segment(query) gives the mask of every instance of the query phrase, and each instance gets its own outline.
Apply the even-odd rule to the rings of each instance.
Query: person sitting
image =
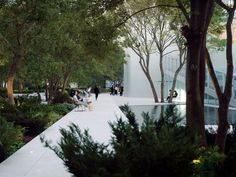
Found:
[[[175,90],[173,94],[173,98],[176,98],[178,95],[177,91]]]
[[[176,98],[178,95],[177,91],[175,89],[172,96],[172,98]],[[169,96],[167,97],[167,101],[169,101],[171,93],[171,90],[169,90]]]
[[[80,95],[80,91],[76,91],[76,93],[75,93],[77,98],[79,101],[83,101],[83,99]]]
[[[92,102],[90,101],[86,101],[80,96],[80,92],[79,91],[75,91],[75,93],[73,97],[74,104],[77,106],[82,108],[82,110],[86,110],[83,108],[88,108],[90,111],[92,108]]]

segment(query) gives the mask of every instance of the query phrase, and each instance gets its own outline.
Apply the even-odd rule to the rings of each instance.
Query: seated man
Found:
[[[73,97],[73,100],[76,105],[77,106],[81,106],[83,110],[83,106],[86,107],[88,107],[90,111],[91,109],[91,103],[93,102],[89,101],[84,101],[82,97],[80,96],[80,92],[79,91],[75,91],[75,93]]]
[[[75,94],[77,98],[79,101],[83,101],[83,99],[80,95],[80,91],[76,91]]]
[[[175,89],[172,96],[172,98],[176,98],[178,95],[177,91]],[[169,96],[167,97],[167,101],[169,101],[171,93],[171,90],[169,90]]]

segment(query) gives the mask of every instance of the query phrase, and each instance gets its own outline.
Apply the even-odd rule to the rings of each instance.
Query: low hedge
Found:
[[[22,139],[23,133],[23,128],[16,126],[12,123],[11,122],[7,122],[3,117],[0,117],[0,162],[2,161],[6,158],[13,153],[23,145]]]
[[[38,100],[34,98],[30,98],[22,97],[23,98],[19,98],[19,102],[18,105],[14,106],[10,105],[6,102],[2,104],[2,108],[0,108],[1,112],[1,114],[7,121],[12,122],[17,125],[19,125],[25,128],[25,134],[28,135],[32,135],[34,136],[39,134],[48,127],[54,123],[61,117],[69,112],[73,109],[73,105],[67,104],[61,104],[49,105],[41,104]]]

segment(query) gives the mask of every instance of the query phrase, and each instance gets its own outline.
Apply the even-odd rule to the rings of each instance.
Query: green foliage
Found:
[[[60,119],[62,115],[60,115],[60,114],[53,111],[50,112],[49,111],[47,115],[48,117],[47,125],[43,128],[48,128],[49,127],[54,123]]]
[[[3,117],[0,117],[0,162],[10,155],[18,149],[23,145],[22,141],[23,129],[18,126],[14,126],[14,124],[6,121]]]
[[[174,127],[168,127],[166,123],[159,124],[162,125],[157,127],[158,123],[149,118],[148,114],[143,114],[144,118],[144,122],[139,131],[136,123],[130,123],[134,121],[132,121],[128,124],[120,119],[116,124],[111,125],[113,132],[114,136],[112,142],[113,147],[118,157],[120,156],[123,158],[120,163],[125,166],[121,166],[121,169],[127,169],[126,165],[133,164],[128,170],[131,176],[188,176],[191,171],[190,163],[189,163],[194,156],[196,145],[192,144],[192,142],[185,132],[178,129]],[[133,116],[131,112],[131,115],[129,109],[128,111],[131,116],[131,120],[133,120]],[[185,168],[185,171],[181,170]]]
[[[68,113],[69,112],[74,109],[74,105],[73,104],[69,104],[63,103],[65,104],[59,104],[53,105],[53,111],[58,114],[60,115],[64,115]]]
[[[126,116],[130,124],[137,128],[138,128],[138,126],[135,119],[135,115],[131,110],[128,105],[124,105],[119,107],[121,110]]]
[[[78,177],[90,177],[95,176],[108,177],[144,177],[161,176],[159,177],[174,176],[179,177],[190,176],[192,171],[191,161],[196,157],[195,152],[196,146],[188,136],[185,131],[180,131],[175,127],[169,127],[163,124],[160,129],[157,130],[156,123],[146,113],[142,126],[138,125],[133,114],[125,106],[121,109],[126,109],[129,114],[128,122],[119,119],[115,122],[110,124],[113,134],[110,145],[99,144],[92,139],[87,130],[83,132],[74,124],[70,125],[68,129],[61,129],[62,138],[61,139],[57,146],[51,146],[49,141],[47,141],[43,138],[41,139],[47,147],[51,148],[64,162],[71,173]]]
[[[192,163],[194,167],[194,170],[193,177],[216,177],[218,174],[218,170],[223,164],[224,158],[225,158],[223,154],[219,153],[217,148],[215,147],[211,148],[200,148],[198,154],[198,158],[193,160]]]
[[[37,97],[20,96],[18,97],[17,98],[17,106],[20,107],[26,107],[27,109],[27,106],[38,105],[40,104],[40,102]]]
[[[157,127],[161,128],[164,125],[168,127],[173,127],[179,129],[181,129],[180,122],[185,118],[180,116],[182,115],[178,112],[178,110],[175,105],[169,105],[165,110],[164,115],[162,114],[161,113],[160,118],[157,123]]]
[[[105,80],[109,77],[111,79],[120,79],[122,75],[122,68],[124,60],[124,52],[119,46],[117,41],[118,31],[114,28],[116,21],[115,11],[125,1],[121,0],[104,1],[90,0],[75,1],[71,0],[66,1],[62,0],[54,1],[41,0],[37,1],[21,0],[12,2],[10,1],[5,1],[0,8],[0,37],[3,41],[0,45],[0,71],[1,75],[0,82],[5,81],[11,65],[14,60],[12,56],[15,54],[21,56],[23,61],[16,61],[17,68],[15,76],[15,81],[20,80],[24,83],[28,84],[34,88],[44,87],[47,83],[50,89],[49,95],[53,97],[55,92],[59,86],[67,87],[69,82],[77,82],[87,86],[92,84],[98,79]],[[13,18],[17,15],[17,19]]]
[[[224,163],[218,171],[218,173],[217,177],[225,176],[230,177],[235,177],[236,175],[236,171],[235,167],[236,161],[236,125],[233,125],[233,132],[227,135],[227,139],[226,144],[227,148],[226,155],[224,162]]]
[[[62,104],[48,105],[40,104],[40,102],[35,98],[19,97],[18,99],[17,106],[13,106],[6,103],[3,106],[1,110],[1,115],[5,117],[9,122],[14,122],[14,124],[19,125],[25,128],[25,134],[28,135],[37,135],[43,131],[47,127],[51,125],[55,122],[61,117],[72,110],[72,105],[68,104]]]
[[[229,152],[227,154],[224,160],[224,162],[222,166],[221,165],[218,171],[218,174],[215,176],[219,177],[224,176],[231,177],[235,177],[236,175],[236,171],[235,167],[236,161],[236,144],[234,144],[231,148]]]
[[[226,20],[225,21],[226,16],[227,16],[225,11],[220,7],[217,4],[216,7],[214,11],[214,15],[213,16],[208,30],[209,30],[207,41],[208,48],[215,50],[221,50],[221,51],[225,48],[226,44],[226,39],[222,39],[222,37],[220,37],[224,31],[225,30]]]
[[[95,176],[99,176],[104,177],[113,176],[109,168],[113,169],[110,163],[112,158],[112,153],[107,150],[107,146],[94,142],[86,129],[83,133],[74,123],[69,126],[69,130],[61,129],[60,131],[63,137],[60,141],[59,145],[62,149],[57,148],[59,147],[52,147],[47,143],[50,143],[46,141],[46,146],[51,148],[64,162],[69,168],[69,171],[76,176],[85,176],[89,177],[94,175]]]
[[[73,102],[70,97],[68,93],[57,92],[52,101],[53,104],[62,103],[73,103]]]

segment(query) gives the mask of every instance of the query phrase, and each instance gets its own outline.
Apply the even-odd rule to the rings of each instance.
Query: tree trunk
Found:
[[[49,81],[49,101],[52,101],[54,98],[58,89],[59,83],[59,79],[55,78]]]
[[[158,103],[158,98],[154,84],[149,73],[144,72],[149,82],[153,95],[153,96],[155,103]]]
[[[164,102],[164,82],[165,82],[164,78],[164,74],[163,61],[163,55],[161,51],[160,54],[160,58],[158,59],[160,59],[159,63],[161,78],[161,102]]]
[[[24,55],[23,54],[22,46],[23,36],[23,24],[22,24],[16,19],[15,25],[16,39],[16,47],[11,51],[13,55],[13,58],[12,63],[10,69],[8,73],[7,84],[7,92],[8,100],[9,104],[14,105],[15,105],[14,97],[13,92],[14,78],[17,71],[18,70],[21,63]]]
[[[202,101],[200,90],[200,83],[199,79],[200,65],[198,62],[200,59],[200,55],[198,59],[196,56],[197,56],[199,51],[194,46],[190,45],[188,47],[188,58],[187,62],[186,81],[186,121],[187,125],[192,132],[193,134],[197,134],[201,136],[203,145],[206,145],[205,129],[204,124],[204,105]],[[194,39],[193,38],[195,44],[198,44],[198,47],[200,42],[199,37]]]
[[[48,89],[49,91],[48,85],[48,81],[46,79],[45,84],[45,98],[47,102],[49,99],[49,94],[48,91],[49,93]]]
[[[51,102],[53,98],[53,82],[50,81],[49,83],[48,90],[48,101]]]
[[[19,92],[23,92],[24,86],[22,80],[19,80],[19,86],[18,84],[19,90]]]
[[[192,133],[200,135],[202,141],[202,145],[207,145],[205,133],[204,114],[204,90],[203,85],[205,82],[203,74],[205,74],[204,70],[205,64],[205,57],[203,57],[206,43],[206,37],[207,31],[212,15],[214,7],[214,0],[190,0],[191,6],[191,15],[189,21],[189,27],[183,28],[183,35],[186,37],[188,50],[187,58],[186,77],[186,118],[187,126]]]
[[[64,93],[66,88],[68,84],[69,78],[69,74],[65,74],[64,77],[63,85],[62,90],[63,94]]]
[[[13,88],[14,78],[14,74],[12,73],[8,75],[7,84],[7,92],[8,100],[9,104],[14,105],[15,105],[14,97],[13,92]]]
[[[215,73],[210,57],[209,53],[206,48],[206,61],[208,68],[209,73],[213,84],[215,89],[216,94],[219,102],[218,115],[218,127],[215,143],[219,148],[220,152],[224,152],[226,139],[227,135],[227,131],[229,127],[228,121],[227,116],[228,118],[228,109],[230,98],[227,98],[222,92]],[[231,86],[233,85],[229,86],[230,87],[233,87]]]
[[[228,17],[226,27],[227,36],[226,53],[227,68],[226,75],[226,79],[225,84],[224,91],[219,100],[218,118],[219,118],[218,130],[215,142],[221,152],[224,152],[225,148],[225,144],[227,135],[228,127],[229,129],[228,118],[228,109],[232,93],[232,89],[233,71],[233,66],[232,45],[232,30],[231,28],[233,20],[234,14],[236,8],[236,4],[234,3],[233,7],[229,7],[222,4],[223,2],[217,0],[216,2],[227,11],[228,15]]]
[[[7,81],[7,92],[8,100],[9,104],[14,105],[15,105],[14,97],[13,93],[15,92],[13,92],[14,78],[16,73],[22,59],[22,56],[19,54],[14,54],[12,64],[9,71]]]
[[[220,148],[218,149],[222,152],[224,152],[225,148],[225,145],[227,136],[227,132],[229,127],[228,118],[228,106],[227,101],[223,101],[219,106],[218,111],[218,119],[219,119],[217,135],[216,134],[215,144]],[[227,100],[223,98],[222,100]]]
[[[39,102],[40,101],[42,101],[41,95],[40,94],[40,90],[39,86],[36,86],[37,90],[37,94]]]
[[[155,103],[159,102],[156,90],[150,74],[149,69],[149,62],[147,62],[146,67],[145,64],[141,61],[143,61],[141,57],[140,56],[140,60],[139,63],[141,67],[141,68],[143,71],[149,82],[153,95],[154,101]],[[145,56],[147,57],[147,61],[150,61],[149,60],[149,55]]]

